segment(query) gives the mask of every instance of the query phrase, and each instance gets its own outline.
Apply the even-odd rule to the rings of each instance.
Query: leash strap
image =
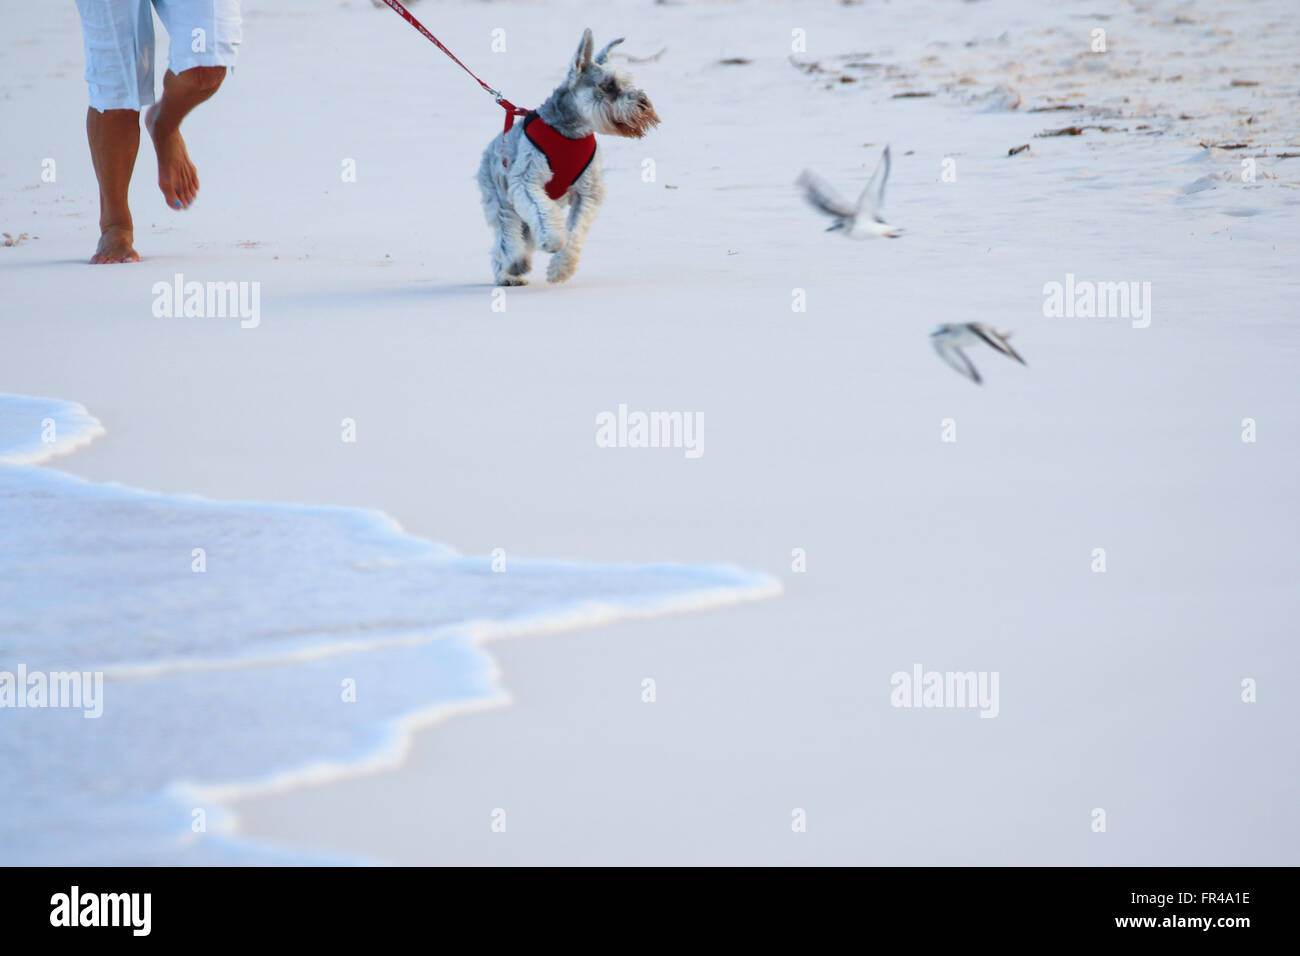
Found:
[[[484,82],[475,74],[445,46],[397,0],[383,0],[383,2],[401,16],[419,32],[465,71],[486,91],[493,96],[495,100],[505,111],[504,132],[509,132],[516,116],[525,115],[528,111],[516,106],[504,98],[501,93]]]

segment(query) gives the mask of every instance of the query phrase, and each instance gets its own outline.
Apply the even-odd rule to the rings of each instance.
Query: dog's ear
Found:
[[[605,45],[599,53],[594,57],[594,63],[598,65],[603,65],[606,61],[610,50],[615,46],[624,42],[624,38],[618,38]]]
[[[592,61],[592,54],[594,43],[591,28],[586,28],[571,65],[568,78],[570,85],[581,75],[583,71]]]

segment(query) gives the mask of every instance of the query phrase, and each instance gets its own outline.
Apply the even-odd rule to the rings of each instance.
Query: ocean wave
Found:
[[[0,707],[0,861],[15,864],[322,862],[243,842],[227,803],[239,797],[303,786],[400,765],[414,729],[458,713],[509,702],[483,641],[770,597],[782,589],[772,577],[724,565],[615,565],[468,556],[407,534],[386,514],[359,509],[216,501],[91,482],[51,469],[29,467],[102,436],[104,428],[78,404],[0,394],[0,672],[102,674],[102,714],[90,720],[81,708]]]

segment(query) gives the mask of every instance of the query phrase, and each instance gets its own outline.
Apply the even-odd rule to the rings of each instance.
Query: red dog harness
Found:
[[[560,200],[593,161],[596,150],[596,139],[593,132],[577,140],[565,137],[550,126],[535,112],[529,112],[523,122],[523,133],[545,156],[552,171],[552,177],[545,187],[546,194],[553,200]]]

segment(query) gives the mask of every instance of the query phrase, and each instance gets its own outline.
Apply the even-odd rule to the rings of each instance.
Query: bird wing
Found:
[[[942,338],[937,337],[932,340],[935,350],[944,361],[951,367],[979,385],[983,381],[974,366],[963,352]]]
[[[855,213],[835,190],[825,181],[810,171],[805,170],[796,183],[803,189],[805,198],[814,208],[828,215],[851,218]]]
[[[996,350],[1014,359],[1023,365],[1027,365],[1023,358],[1013,349],[1007,341],[1010,333],[1000,333],[996,330],[979,323],[973,323],[969,326],[974,334]]]
[[[890,149],[887,145],[876,168],[858,200],[858,215],[869,213],[874,221],[884,223],[881,213],[883,208],[884,192],[891,168]]]

